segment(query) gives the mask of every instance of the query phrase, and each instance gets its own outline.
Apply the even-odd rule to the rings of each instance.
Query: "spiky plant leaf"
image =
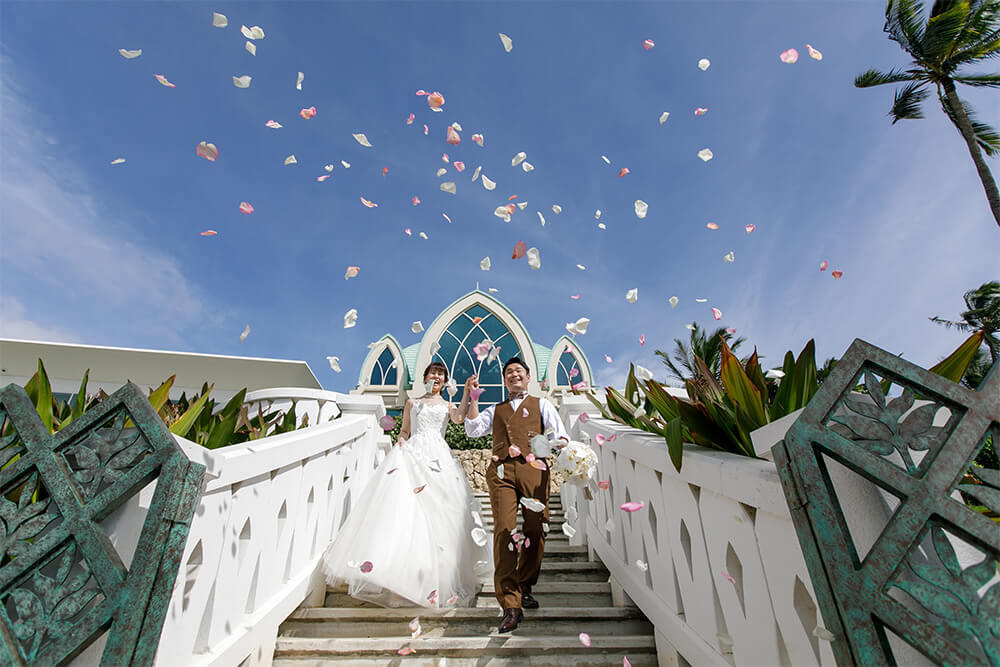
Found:
[[[922,87],[925,82],[916,81],[908,84],[896,92],[892,108],[889,113],[893,124],[904,119],[919,119],[924,117],[919,105],[927,98],[928,91]]]

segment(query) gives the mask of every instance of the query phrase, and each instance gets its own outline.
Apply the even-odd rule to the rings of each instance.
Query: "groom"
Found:
[[[516,629],[523,618],[522,608],[535,609],[540,605],[531,594],[531,587],[537,582],[542,562],[545,533],[548,529],[549,465],[543,458],[532,465],[525,457],[531,453],[531,438],[551,429],[555,437],[568,442],[569,438],[554,406],[546,399],[527,395],[526,390],[531,374],[522,360],[513,357],[503,365],[503,382],[509,393],[509,399],[479,413],[477,398],[470,401],[472,391],[478,387],[478,377],[474,374],[466,382],[459,414],[466,414],[464,423],[467,435],[474,438],[482,437],[492,430],[493,442],[492,462],[487,471],[487,481],[494,520],[495,595],[504,611],[498,632],[504,633]],[[518,508],[522,511],[524,543],[528,546],[515,545],[511,534],[516,529]],[[538,513],[521,504],[521,498],[533,498],[545,504],[544,510]]]

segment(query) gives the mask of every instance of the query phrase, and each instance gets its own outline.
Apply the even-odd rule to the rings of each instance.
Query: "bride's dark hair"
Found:
[[[443,363],[439,361],[433,361],[426,367],[422,377],[425,382],[427,377],[428,372],[432,369],[438,369],[444,372],[445,377],[443,382],[447,383],[449,378],[449,372],[447,366]]]

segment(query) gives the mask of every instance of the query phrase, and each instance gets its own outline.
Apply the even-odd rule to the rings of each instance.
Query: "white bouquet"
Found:
[[[583,488],[595,476],[598,462],[596,453],[588,446],[579,442],[571,441],[560,452],[555,465],[556,470],[565,475],[565,482]]]

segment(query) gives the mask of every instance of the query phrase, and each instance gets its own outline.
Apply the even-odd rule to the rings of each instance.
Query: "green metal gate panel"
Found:
[[[0,425],[7,418],[14,431],[0,439],[0,665],[63,665],[108,630],[101,665],[148,665],[152,664],[195,507],[200,497],[204,467],[189,461],[139,388],[130,382],[60,432],[49,434],[23,389],[12,384],[0,390]],[[132,561],[127,568],[101,525],[108,515],[155,479],[157,483]]]
[[[995,446],[1000,445],[1000,371],[995,367],[978,391],[971,391],[857,339],[773,452],[798,536],[839,664],[898,665],[904,651],[915,650],[934,663],[945,665],[1000,665],[1000,524],[995,520],[1000,507],[1000,471],[974,466],[973,461],[991,436]],[[858,495],[839,490],[869,487],[878,501],[850,511],[846,510]],[[872,538],[860,538],[859,523],[867,526]],[[856,487],[837,486],[844,479],[859,481]],[[894,388],[884,393],[889,380]],[[851,391],[860,383],[863,392]]]

